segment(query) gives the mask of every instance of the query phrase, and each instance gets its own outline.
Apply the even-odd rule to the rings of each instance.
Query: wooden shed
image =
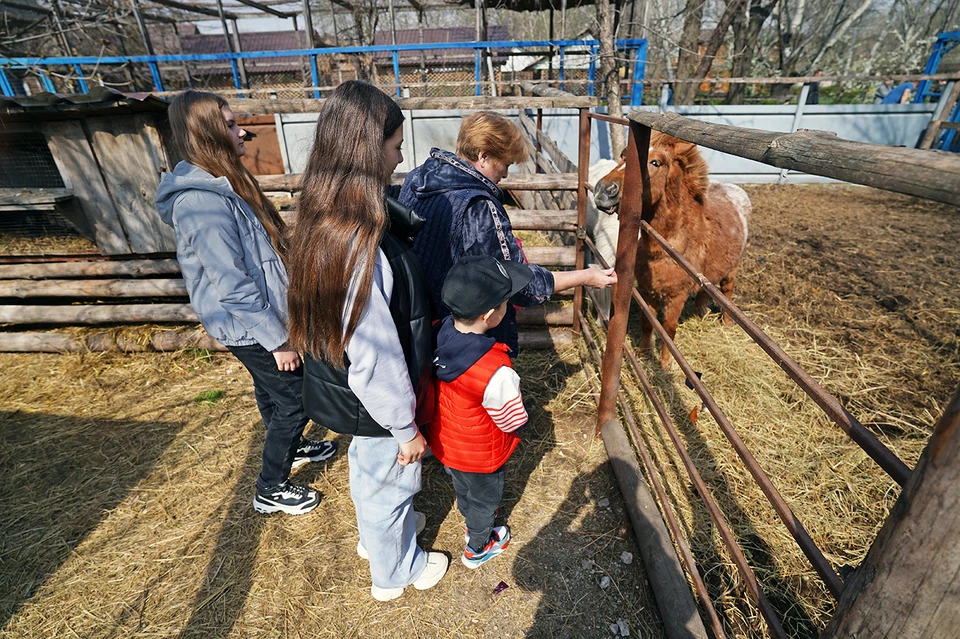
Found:
[[[93,242],[104,255],[175,251],[174,231],[160,220],[155,207],[155,198],[161,169],[174,167],[177,160],[167,128],[166,116],[167,102],[147,94],[121,94],[103,87],[94,87],[90,94],[65,97],[46,93],[35,97],[0,98],[0,179],[0,211],[5,215],[41,210],[51,211]]]

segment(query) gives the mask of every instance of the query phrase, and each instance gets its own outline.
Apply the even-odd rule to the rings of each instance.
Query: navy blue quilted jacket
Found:
[[[462,159],[450,152],[434,148],[426,162],[409,173],[398,198],[402,204],[413,209],[427,221],[413,245],[423,265],[432,297],[441,317],[449,315],[449,310],[440,299],[442,286],[450,267],[465,255],[492,255],[499,258],[525,262],[525,258],[512,232],[512,226],[502,203],[503,191]],[[554,289],[554,275],[540,266],[530,265],[534,275],[529,285],[512,299],[512,303],[521,306],[531,306],[541,304],[548,300]],[[517,352],[516,311],[509,305],[507,316],[490,334]]]

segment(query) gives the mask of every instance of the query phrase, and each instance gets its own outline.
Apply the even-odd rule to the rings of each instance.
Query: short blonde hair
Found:
[[[508,165],[522,161],[531,153],[531,146],[517,126],[504,116],[490,111],[479,111],[464,117],[458,135],[456,150],[457,155],[472,162],[477,161],[480,151]]]

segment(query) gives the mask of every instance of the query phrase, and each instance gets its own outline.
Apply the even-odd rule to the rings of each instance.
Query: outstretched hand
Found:
[[[617,276],[614,268],[608,269],[590,269],[592,272],[588,280],[585,284],[589,286],[602,289],[610,287],[617,283]]]
[[[423,436],[418,432],[416,436],[408,442],[400,444],[400,452],[397,457],[398,462],[402,467],[421,460],[426,450],[426,442]]]

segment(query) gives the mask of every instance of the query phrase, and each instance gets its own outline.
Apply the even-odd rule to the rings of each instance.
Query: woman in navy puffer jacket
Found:
[[[440,299],[441,288],[450,268],[465,255],[491,255],[500,259],[527,262],[513,233],[511,223],[502,203],[504,195],[498,184],[507,174],[509,166],[524,159],[528,153],[528,145],[519,129],[507,118],[492,112],[476,112],[464,118],[459,131],[456,154],[434,148],[426,162],[409,173],[399,196],[400,201],[426,219],[426,224],[417,237],[414,247],[423,265],[434,302],[442,318],[450,313]],[[551,272],[537,265],[530,265],[534,275],[529,285],[510,301],[524,307],[545,303],[552,294],[583,285],[605,288],[617,282],[613,270],[588,269]],[[498,327],[491,332],[492,336],[510,347],[514,356],[518,350],[516,313],[512,305],[508,305],[508,314]]]

